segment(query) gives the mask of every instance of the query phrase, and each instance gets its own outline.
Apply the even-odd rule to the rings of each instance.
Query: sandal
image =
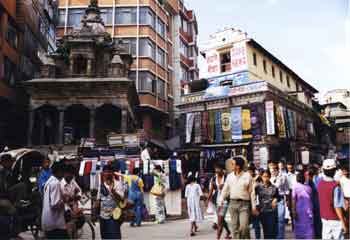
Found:
[[[196,235],[196,233],[195,232],[191,232],[190,236],[192,237]]]

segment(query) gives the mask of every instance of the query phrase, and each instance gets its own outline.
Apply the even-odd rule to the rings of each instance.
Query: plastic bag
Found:
[[[208,215],[212,215],[215,214],[215,209],[214,204],[210,201],[208,204],[208,206],[206,210],[206,212]]]

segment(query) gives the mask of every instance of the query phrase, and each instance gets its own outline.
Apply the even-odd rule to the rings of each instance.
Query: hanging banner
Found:
[[[267,135],[275,135],[275,129],[274,112],[274,106],[273,101],[267,101],[265,102],[266,118],[266,123]]]
[[[221,121],[221,111],[216,111],[215,114],[215,142],[218,143],[222,142],[223,140],[223,135]]]
[[[290,110],[288,109],[287,111],[289,124],[290,128],[290,134],[291,138],[294,138],[295,136],[295,132],[294,119],[292,110]]]
[[[242,140],[242,118],[241,113],[242,115],[242,111],[241,107],[235,107],[231,109],[231,122],[232,136],[232,140],[234,141],[238,141]]]
[[[186,116],[186,143],[190,143],[191,141],[192,134],[194,122],[194,113],[187,113]]]
[[[310,152],[308,151],[302,151],[301,154],[301,161],[303,165],[308,165],[310,161]]]
[[[267,169],[268,165],[269,154],[268,149],[267,147],[260,147],[259,151],[260,155],[260,168]]]
[[[206,52],[207,71],[208,77],[210,76],[214,76],[220,73],[220,58],[218,52],[215,50],[213,50],[211,51]]]
[[[240,72],[246,70],[248,70],[248,66],[247,53],[246,43],[245,41],[241,41],[233,44],[233,46],[231,50],[231,72],[233,73]]]
[[[207,111],[203,111],[202,114],[201,126],[202,138],[202,142],[207,142],[209,138],[209,112]]]
[[[208,118],[209,116],[208,120],[209,118],[208,124],[209,128],[208,129],[208,137],[209,143],[213,143],[215,138],[215,112],[213,111],[209,111],[209,115]]]
[[[229,86],[211,86],[213,87],[209,87],[205,90],[204,99],[208,100],[209,99],[219,98],[223,97],[227,97],[229,94],[230,90]]]
[[[244,84],[249,83],[249,75],[248,71],[241,71],[243,72],[232,73],[213,77],[208,79],[208,83],[209,87],[218,86],[223,85],[223,83],[232,81],[232,86],[238,86]]]
[[[257,105],[252,105],[251,108],[251,126],[252,124],[251,130],[253,137],[254,140],[260,140],[262,135],[261,126],[262,126],[261,121],[262,118],[259,112],[260,111],[264,109],[260,109]]]
[[[290,138],[291,134],[290,136],[290,127],[288,119],[287,110],[285,107],[282,107],[282,112],[284,120],[285,127],[286,131],[286,137],[289,138]]]
[[[231,112],[228,110],[224,110],[226,111],[222,112],[221,117],[222,126],[223,136],[224,142],[230,142],[232,141],[231,128]]]
[[[283,107],[276,104],[276,118],[278,130],[278,136],[281,138],[286,138],[286,132],[284,120],[283,111]]]
[[[251,114],[250,109],[243,109],[242,112],[242,123],[243,139],[250,139],[252,138],[251,129],[252,125],[251,124]]]
[[[259,92],[266,91],[268,90],[268,86],[267,82],[263,81],[256,81],[258,82],[254,82],[245,84],[239,86],[235,86],[229,89],[229,96],[236,96]]]
[[[201,112],[197,112],[196,114],[195,112],[194,123],[194,129],[195,143],[201,143],[201,134],[202,136],[201,127]]]

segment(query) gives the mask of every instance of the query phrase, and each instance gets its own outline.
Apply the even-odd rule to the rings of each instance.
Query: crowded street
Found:
[[[350,0],[234,0],[0,0],[0,240],[95,239],[134,239],[138,240],[195,239],[350,239],[350,90],[349,86],[350,26]]]

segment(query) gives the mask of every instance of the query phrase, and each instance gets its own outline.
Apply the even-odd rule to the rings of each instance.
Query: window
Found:
[[[159,18],[157,18],[157,29],[156,29],[158,34],[164,38],[165,38],[166,33],[164,32],[166,32],[165,29],[165,25],[161,19]]]
[[[75,27],[79,26],[82,18],[84,14],[84,10],[82,9],[69,9],[68,20],[68,26]]]
[[[183,18],[181,18],[181,27],[184,32],[188,32],[188,22]]]
[[[158,78],[157,85],[157,95],[162,98],[165,98],[165,82],[163,80],[159,79]]]
[[[188,81],[189,77],[188,79],[188,72],[186,68],[185,70],[185,68],[181,66],[180,70],[181,68],[181,80],[186,81]]]
[[[155,76],[151,73],[144,71],[139,71],[138,75],[139,81],[138,87],[138,91],[150,92],[155,94],[157,89],[157,82]],[[135,81],[136,81],[136,71],[130,71],[129,74],[129,78]]]
[[[231,69],[231,57],[230,52],[224,52],[226,53],[221,53],[220,56],[220,60],[221,72],[229,72]]]
[[[265,73],[267,73],[266,61],[264,59],[263,61],[263,68]]]
[[[140,8],[140,24],[148,25],[153,27],[155,30],[156,24],[155,25],[156,20],[155,15],[151,9],[147,7],[144,7]]]
[[[271,66],[272,76],[274,79],[275,77],[275,69],[273,65]]]
[[[161,66],[166,67],[166,55],[164,51],[160,48],[158,48],[157,53],[157,64],[158,62]]]
[[[280,78],[280,82],[283,83],[283,74],[281,70],[279,72]]]
[[[100,9],[101,15],[101,17],[105,25],[112,25],[113,19],[113,9],[111,8],[102,8]]]
[[[116,11],[116,24],[136,24],[137,16],[137,10],[135,7],[131,8],[123,7],[121,8],[117,8]]]
[[[181,39],[180,42],[180,52],[183,56],[188,57],[189,57],[189,48]]]
[[[14,85],[15,81],[15,79],[16,65],[11,62],[6,56],[4,59],[4,70],[5,74],[4,75],[5,81],[11,85]]]
[[[296,83],[296,91],[299,92],[299,85],[300,84]]]
[[[290,81],[289,76],[286,76],[287,86],[290,87]]]
[[[154,44],[151,40],[147,39],[140,39],[139,45],[140,49],[139,53],[141,57],[142,56],[149,57],[153,59],[154,60],[156,60],[156,49]]]
[[[127,48],[129,53],[134,56],[136,55],[136,38],[123,38],[122,41],[125,48]]]
[[[9,21],[7,26],[7,30],[6,35],[5,37],[9,45],[13,48],[17,48],[18,41],[17,37],[17,33],[16,29],[12,23],[13,22]]]
[[[65,22],[66,20],[65,21],[66,14],[66,10],[64,9],[60,9],[59,12],[59,21],[58,26],[62,26],[61,27],[65,26]]]
[[[253,63],[256,67],[257,65],[257,58],[256,53],[253,53]]]

